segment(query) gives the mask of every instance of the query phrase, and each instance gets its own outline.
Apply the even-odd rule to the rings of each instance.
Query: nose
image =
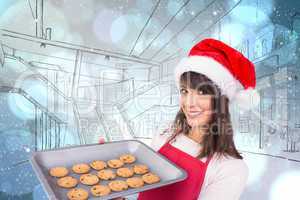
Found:
[[[197,97],[196,99],[195,95],[187,95],[186,102],[187,107],[189,107],[193,108],[197,106]]]
[[[188,112],[193,111],[199,111],[200,109],[201,108],[197,105],[195,104],[197,103],[192,100],[188,101],[186,101],[185,104],[186,109]]]

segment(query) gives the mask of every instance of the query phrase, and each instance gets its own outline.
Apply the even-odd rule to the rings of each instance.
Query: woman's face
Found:
[[[211,121],[213,113],[213,97],[215,96],[208,94],[202,94],[202,90],[196,90],[185,86],[181,86],[180,89],[180,106],[184,113],[186,117],[188,124],[192,127],[196,127],[206,125]]]

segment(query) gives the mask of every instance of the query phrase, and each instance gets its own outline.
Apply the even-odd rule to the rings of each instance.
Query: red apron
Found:
[[[190,155],[184,152],[168,143],[166,143],[160,148],[158,152],[166,157],[187,172],[188,177],[183,181],[175,183],[169,185],[139,193],[138,200],[164,200],[168,199],[173,200],[197,200],[201,190],[202,184],[203,184],[207,167],[211,158],[209,156],[205,163],[197,158]]]

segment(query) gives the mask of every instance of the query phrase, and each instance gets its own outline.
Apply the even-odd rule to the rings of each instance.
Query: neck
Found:
[[[188,136],[190,138],[200,144],[202,144],[202,143],[204,136],[207,132],[208,131],[201,127],[191,127],[193,128],[189,131]]]

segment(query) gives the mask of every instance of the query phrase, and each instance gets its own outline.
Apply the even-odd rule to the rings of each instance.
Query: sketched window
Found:
[[[275,42],[275,49],[277,49],[283,46],[284,44],[284,33],[285,32],[281,31],[276,35]]]
[[[298,15],[294,17],[292,23],[292,27],[293,25],[292,30],[298,34],[299,36],[300,32],[300,16]]]
[[[259,58],[262,56],[262,49],[261,42],[258,38],[255,42],[254,55],[254,59]]]
[[[262,54],[263,56],[267,54],[268,52],[267,44],[267,40],[265,39],[263,39],[262,42]]]
[[[242,133],[249,133],[250,131],[250,116],[248,112],[246,113],[239,113],[239,132]]]

